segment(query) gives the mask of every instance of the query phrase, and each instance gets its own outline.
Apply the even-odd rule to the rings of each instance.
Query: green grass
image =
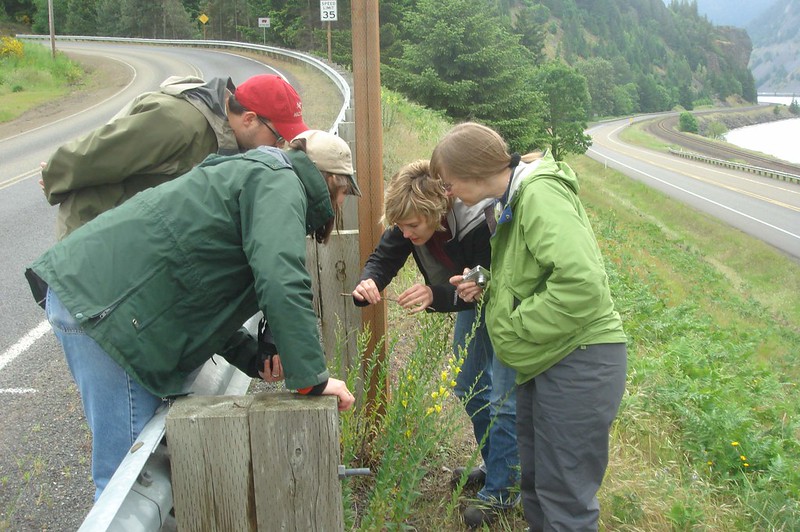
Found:
[[[582,196],[606,259],[612,289],[630,340],[628,385],[620,414],[613,428],[611,462],[600,496],[602,530],[800,530],[800,443],[800,394],[795,383],[800,375],[800,265],[769,246],[582,156],[569,159],[582,184]],[[431,416],[441,416],[435,427],[461,427],[447,436],[430,429],[407,439],[394,418],[372,420],[380,425],[383,438],[369,459],[378,474],[403,477],[390,485],[380,480],[362,479],[348,489],[351,528],[367,530],[371,527],[462,530],[458,509],[469,502],[470,494],[450,490],[439,470],[462,465],[475,458],[468,419],[456,401],[446,401],[441,412],[416,411],[415,419],[427,425]],[[400,389],[408,360],[416,360],[414,368],[435,377],[447,364],[450,340],[434,333],[420,318],[410,317],[389,306],[393,370],[385,372],[395,393],[385,398],[388,413],[396,411],[403,394],[430,398],[438,383],[416,381],[421,390]],[[387,177],[409,159],[428,156],[439,135],[449,127],[440,117],[384,93],[384,137],[402,148],[402,156],[386,143]],[[345,424],[345,453],[352,467],[357,467],[362,439],[350,429],[364,413],[357,410]],[[420,277],[409,264],[390,289],[398,292]],[[518,511],[496,526],[496,530],[519,530],[525,525]],[[386,455],[414,457],[409,472]],[[424,347],[429,355],[419,358],[418,351]]]
[[[84,77],[83,69],[60,53],[53,58],[50,49],[35,43],[24,43],[4,36],[0,48],[0,98],[3,102],[0,112],[0,122],[12,121],[26,111],[47,102],[55,100],[69,93]]]

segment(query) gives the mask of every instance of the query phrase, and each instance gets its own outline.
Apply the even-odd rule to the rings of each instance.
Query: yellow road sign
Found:
[[[206,24],[208,22],[209,18],[205,14],[201,14],[198,18],[198,19],[202,24]]]

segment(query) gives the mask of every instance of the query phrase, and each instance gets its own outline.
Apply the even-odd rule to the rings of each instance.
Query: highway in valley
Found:
[[[594,126],[587,132],[593,137],[593,144],[586,155],[699,210],[707,213],[742,231],[766,242],[795,259],[800,260],[800,184],[780,180],[679,157],[669,153],[630,145],[619,139],[620,132],[631,123],[631,118],[606,122]],[[649,120],[654,117],[638,117],[632,121]]]

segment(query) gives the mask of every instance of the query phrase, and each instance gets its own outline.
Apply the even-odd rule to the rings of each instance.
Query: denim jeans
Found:
[[[485,486],[478,493],[478,498],[496,506],[511,507],[518,501],[519,462],[516,438],[516,400],[515,371],[501,363],[494,354],[482,313],[475,334],[466,350],[466,355],[456,382],[455,393],[463,402],[467,413],[471,419],[476,440],[480,444],[482,440],[481,452],[486,472]],[[457,312],[454,333],[454,349],[457,355],[460,347],[464,345],[476,319],[476,309]]]
[[[152,394],[134,380],[91,338],[87,335],[52,290],[48,290],[46,305],[47,317],[65,353],[67,363],[80,393],[85,413],[92,436],[92,476],[96,488],[95,501],[97,500],[141,431],[162,403],[162,399]]]

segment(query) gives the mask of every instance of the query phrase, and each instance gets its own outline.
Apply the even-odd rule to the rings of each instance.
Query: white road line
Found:
[[[693,192],[658,178],[648,173],[630,166],[618,160],[598,152],[591,147],[588,151],[593,152],[596,156],[604,158],[639,174],[689,195],[740,216],[785,234],[796,239],[800,239],[800,234],[796,234],[757,218],[717,202]]]
[[[0,355],[0,371],[2,369],[30,347],[49,330],[51,330],[50,323],[46,320],[44,320],[13,345]]]
[[[0,395],[5,394],[23,394],[36,393],[37,391],[36,389],[28,388],[12,388],[10,389],[0,389]]]

